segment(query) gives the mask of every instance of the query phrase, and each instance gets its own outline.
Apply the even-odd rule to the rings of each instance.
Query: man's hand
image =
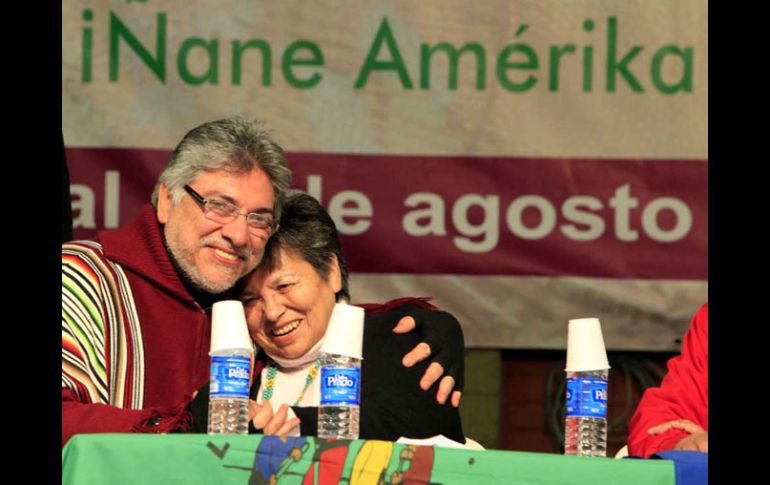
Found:
[[[687,450],[698,451],[708,453],[708,432],[704,431],[689,435],[678,442],[675,447],[676,450]]]
[[[425,339],[402,358],[403,366],[410,367],[428,358],[435,352],[433,360],[427,369],[420,382],[420,387],[424,390],[428,389],[441,377],[436,400],[441,404],[445,404],[451,392],[451,402],[454,407],[459,407],[464,381],[464,346],[462,330],[456,320],[447,313],[430,310],[413,310],[409,316],[403,317],[393,329],[394,333],[406,333],[416,329]]]
[[[253,400],[249,400],[249,418],[257,430],[261,430],[265,435],[277,435],[284,439],[296,427],[300,425],[300,419],[295,417],[287,420],[289,408],[286,404],[282,404],[279,408],[278,412],[274,414],[271,405],[267,402],[260,405]]]
[[[648,434],[654,435],[661,434],[673,428],[683,430],[690,434],[678,442],[673,449],[678,450],[686,450],[708,452],[708,432],[698,425],[689,420],[682,419],[667,422],[654,426],[648,430]]]

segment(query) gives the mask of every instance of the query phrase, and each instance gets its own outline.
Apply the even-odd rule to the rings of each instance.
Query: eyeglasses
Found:
[[[186,184],[183,188],[196,202],[203,206],[204,215],[207,219],[220,224],[228,224],[234,221],[237,217],[242,215],[246,217],[247,224],[251,232],[257,234],[262,234],[264,230],[268,230],[268,234],[272,234],[276,232],[278,228],[278,224],[274,219],[271,213],[267,213],[254,212],[244,213],[236,206],[229,202],[219,199],[206,199]]]

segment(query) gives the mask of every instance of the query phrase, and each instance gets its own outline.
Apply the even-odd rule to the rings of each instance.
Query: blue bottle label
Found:
[[[250,372],[250,358],[239,356],[213,356],[211,363],[210,396],[221,396],[248,397]]]
[[[334,367],[328,366],[321,368],[321,405],[359,405],[360,397],[360,368],[340,367]]]
[[[581,417],[606,418],[607,414],[607,380],[599,378],[567,378],[567,390],[566,417]]]

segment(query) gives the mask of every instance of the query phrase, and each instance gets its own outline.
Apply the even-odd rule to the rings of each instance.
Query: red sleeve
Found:
[[[648,457],[653,454],[671,449],[689,433],[682,430],[672,429],[660,435],[648,435],[647,430],[656,425],[676,419],[688,419],[708,431],[708,307],[706,303],[695,315],[685,336],[681,353],[668,361],[668,371],[659,387],[647,389],[629,423],[628,451],[630,455]]]
[[[191,414],[187,409],[188,399],[176,406],[164,407],[154,407],[141,410],[124,409],[104,404],[84,403],[79,400],[74,392],[70,389],[62,388],[62,447],[74,435],[80,433],[126,433],[130,432],[165,433],[172,431],[185,431],[189,429],[191,422]]]

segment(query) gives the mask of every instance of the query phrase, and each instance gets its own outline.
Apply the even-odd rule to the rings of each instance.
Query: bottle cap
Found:
[[[364,322],[365,313],[363,308],[341,302],[336,304],[333,309],[325,335],[324,341],[321,348],[321,352],[346,356],[363,360],[362,353]]]
[[[609,369],[608,361],[599,320],[598,318],[569,319],[568,332],[567,359],[565,371],[574,372]]]
[[[212,310],[212,323],[210,353],[226,350],[245,349],[252,350],[252,345],[247,326],[243,305],[240,301],[234,300],[227,300],[214,303]]]

